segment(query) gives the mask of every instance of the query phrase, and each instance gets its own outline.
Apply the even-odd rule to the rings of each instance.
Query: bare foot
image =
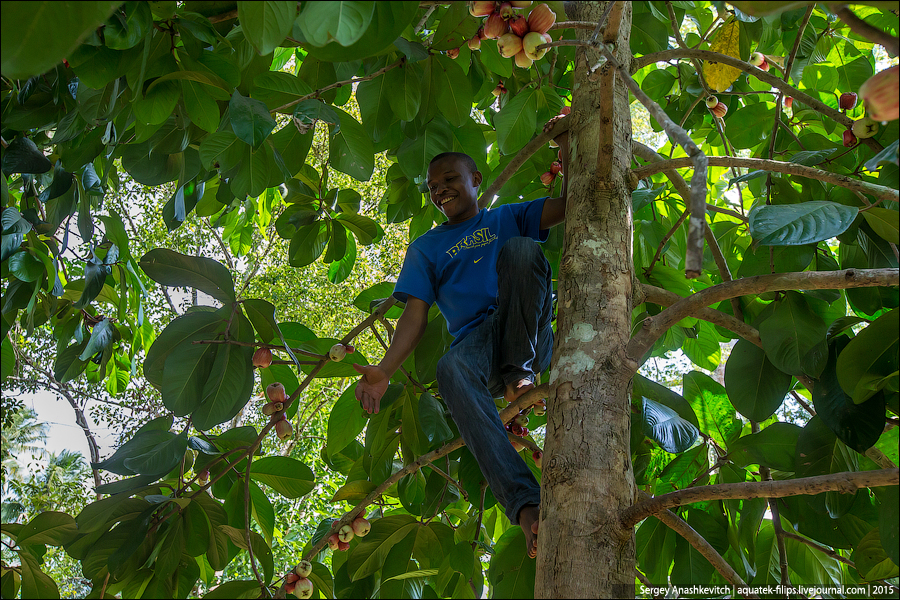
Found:
[[[519,511],[519,523],[525,535],[526,541],[526,549],[529,557],[535,558],[537,551],[537,538],[540,514],[538,506],[534,505],[527,505]]]
[[[530,380],[523,378],[516,382],[507,385],[504,396],[507,403],[511,403],[528,391],[534,388],[535,386]]]

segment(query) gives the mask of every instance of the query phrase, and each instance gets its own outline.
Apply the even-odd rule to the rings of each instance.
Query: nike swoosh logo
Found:
[[[474,259],[474,263],[476,263],[480,261],[482,257],[479,258],[475,260]]]

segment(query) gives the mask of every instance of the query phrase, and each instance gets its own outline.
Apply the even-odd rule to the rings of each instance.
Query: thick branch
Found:
[[[655,343],[656,339],[672,326],[685,317],[694,314],[700,309],[733,297],[770,291],[826,289],[844,289],[862,287],[889,286],[900,284],[900,270],[889,268],[883,269],[851,269],[823,272],[802,272],[780,273],[749,277],[719,284],[696,293],[680,300],[659,314],[644,321],[644,327],[631,339],[626,349],[627,355],[637,360]]]
[[[835,13],[853,32],[862,37],[882,46],[888,51],[891,56],[897,56],[900,51],[900,40],[886,32],[869,24],[857,16],[845,5],[834,9]]]
[[[620,521],[623,528],[629,528],[647,517],[669,508],[702,501],[730,499],[777,498],[801,495],[813,495],[828,491],[839,491],[843,493],[852,493],[860,488],[890,486],[900,484],[900,469],[875,470],[877,471],[845,472],[797,479],[710,485],[686,489],[658,496],[651,499],[642,501],[622,511]]]
[[[748,586],[730,565],[709,543],[705,538],[694,530],[690,525],[670,511],[664,510],[655,515],[659,520],[684,538],[702,555],[708,560],[725,579],[739,590],[747,590]],[[758,598],[751,592],[747,592],[743,597],[752,598]],[[641,492],[641,497],[648,497],[646,493]]]
[[[692,316],[725,328],[737,334],[758,347],[762,347],[759,332],[750,325],[726,313],[710,308],[702,308],[692,315]],[[659,287],[641,283],[645,301],[665,306],[669,306],[683,299],[679,295]]]
[[[572,120],[572,114],[556,121],[550,131],[543,131],[524,146],[508,164],[506,168],[494,179],[481,195],[478,201],[479,208],[484,208],[491,204],[493,198],[516,171],[536,152],[552,139],[569,130]]]
[[[899,195],[897,190],[857,179],[849,176],[830,172],[794,163],[754,158],[724,157],[716,157],[710,156],[708,160],[711,166],[737,166],[782,173],[814,179],[847,188],[853,191],[871,195],[880,201],[886,200],[897,201]],[[632,171],[640,178],[645,178],[653,174],[677,168],[684,168],[691,165],[691,160],[687,158],[678,158],[637,167]]]

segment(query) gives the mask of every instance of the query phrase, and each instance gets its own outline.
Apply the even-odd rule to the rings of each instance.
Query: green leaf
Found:
[[[652,582],[667,581],[669,569],[675,556],[676,536],[674,531],[655,517],[650,516],[639,525],[635,535],[637,566]]]
[[[24,79],[47,72],[71,54],[91,32],[101,25],[120,3],[119,1],[76,2],[37,1],[10,5],[3,9],[2,44],[2,73],[10,79]],[[63,14],[66,18],[57,18]]]
[[[312,490],[315,484],[313,472],[307,465],[293,458],[278,456],[271,456],[258,459],[253,462],[251,469],[251,479],[266,484],[287,498],[296,499],[304,496]]]
[[[255,580],[232,580],[219,585],[207,593],[203,596],[204,600],[238,600],[258,598],[261,592],[260,584]],[[247,2],[252,4],[255,2]]]
[[[164,405],[177,416],[185,416],[194,412],[203,401],[203,390],[217,356],[217,346],[212,344],[194,344],[193,341],[199,341],[206,337],[204,333],[195,337],[184,339],[165,359],[162,377],[161,393]]]
[[[888,486],[881,489],[879,511],[879,534],[883,548],[888,556],[895,565],[899,562],[898,555],[900,548],[898,548],[898,512],[896,508],[898,504],[898,490],[900,490],[897,486]]]
[[[111,342],[116,331],[108,317],[104,317],[99,323],[95,324],[87,345],[79,357],[79,360],[84,361],[88,360],[97,353],[106,349]]]
[[[161,477],[176,467],[184,458],[187,447],[187,435],[185,430],[176,435],[166,432],[159,443],[151,447],[147,452],[124,459],[123,463],[126,468],[136,473],[150,477]]]
[[[14,173],[33,174],[45,173],[51,170],[52,165],[32,140],[23,136],[18,136],[11,141],[2,158],[2,171],[7,176]],[[4,63],[6,57],[4,52]]]
[[[742,423],[736,416],[736,412],[728,397],[726,389],[710,377],[697,371],[692,371],[684,376],[682,387],[685,399],[689,402],[698,420],[699,430],[714,438],[721,448],[728,448],[732,440],[741,433]]]
[[[217,313],[201,311],[187,313],[171,321],[154,341],[148,352],[143,364],[143,373],[150,383],[158,388],[162,387],[165,361],[171,352],[186,340],[209,338],[213,337],[213,332],[219,325],[224,323],[222,316]]]
[[[231,125],[235,135],[256,150],[275,128],[276,123],[269,113],[267,106],[258,100],[242,96],[239,91],[235,90],[229,103],[229,112]]]
[[[196,81],[182,81],[182,92],[185,108],[193,123],[205,131],[212,133],[217,130],[220,122],[220,111],[218,105],[208,92],[205,86]]]
[[[346,227],[351,230],[362,245],[369,245],[380,240],[385,233],[375,220],[365,216],[351,213],[340,213],[334,218]]]
[[[900,575],[900,567],[889,558],[882,545],[878,529],[872,529],[860,542],[854,549],[851,557],[861,578],[867,581],[874,581],[888,579]]]
[[[774,108],[768,102],[761,102],[754,104],[746,105],[727,115],[725,122],[729,140],[735,149],[753,148],[770,134],[774,117]]]
[[[370,179],[374,170],[374,151],[371,140],[360,123],[352,116],[337,108],[333,108],[340,120],[340,128],[337,132],[334,127],[330,125],[330,130],[333,135],[329,150],[329,162],[337,170],[363,182]]]
[[[329,228],[327,221],[318,221],[312,224],[298,228],[290,243],[289,254],[289,264],[294,267],[302,267],[310,264],[318,259],[324,251],[330,236]]]
[[[335,403],[328,418],[327,439],[326,451],[330,458],[342,450],[361,433],[366,424],[367,420],[364,415],[360,403],[356,399],[355,394],[356,384],[354,383],[345,390]]]
[[[432,158],[452,147],[453,136],[446,120],[435,118],[416,139],[407,138],[403,141],[397,154],[402,172],[411,180],[425,176],[428,165]]]
[[[678,415],[674,410],[644,397],[643,402],[643,434],[658,442],[662,449],[670,453],[681,453],[691,447],[699,436],[699,432],[695,426]]]
[[[828,326],[810,308],[804,296],[797,292],[789,291],[781,301],[776,303],[773,313],[759,324],[760,337],[767,357],[776,368],[791,375],[813,374],[822,370],[814,364],[812,371],[805,369],[804,358],[819,344],[824,342]]]
[[[66,544],[76,537],[78,529],[74,518],[66,513],[54,511],[46,511],[37,515],[26,524],[17,535],[16,542],[21,547],[30,545],[43,544],[54,546],[61,546]]]
[[[900,340],[898,340],[898,327],[900,327],[900,309],[895,308],[881,316],[858,334],[839,355],[836,367],[838,380],[842,389],[858,404],[867,400],[885,386],[888,376],[897,371],[898,359],[900,355]]]
[[[27,251],[19,251],[12,255],[9,259],[8,267],[10,272],[19,280],[27,282],[35,282],[42,278],[45,272],[45,268],[42,262]]]
[[[500,150],[503,154],[513,154],[522,148],[534,136],[536,125],[536,116],[537,108],[534,88],[528,88],[521,91],[507,103],[495,118],[495,122]]]
[[[861,214],[872,228],[880,237],[889,242],[895,244],[900,244],[900,211],[877,207],[869,209]]]
[[[250,396],[253,378],[252,359],[253,348],[228,344],[218,346],[212,364],[207,371],[208,375],[202,385],[200,396],[202,400],[199,406],[194,409],[192,417],[194,426],[199,430],[205,431],[233,417],[247,402]],[[248,334],[250,329],[249,323],[245,321]],[[241,340],[247,344],[247,339]]]
[[[350,61],[376,55],[392,45],[393,41],[397,39],[403,31],[416,17],[419,7],[413,3],[397,2],[375,2],[375,7],[371,22],[366,30],[358,40],[349,46],[342,46],[336,42],[332,42],[322,47],[311,45],[305,49],[313,56],[320,60],[334,62]],[[293,37],[304,36],[303,32],[299,25],[303,15],[295,21],[294,33]]]
[[[361,540],[350,552],[347,558],[347,566],[351,581],[355,581],[372,574],[381,569],[388,554],[392,547],[403,540],[421,526],[414,517],[407,515],[394,515],[372,521],[372,528],[367,536]]]
[[[297,23],[309,43],[315,46],[322,47],[333,41],[344,47],[351,46],[361,38],[368,28],[372,20],[376,3],[369,1],[339,1],[337,2],[312,2],[305,4],[303,10],[297,19]]]
[[[525,538],[521,527],[510,527],[495,544],[488,571],[488,578],[493,588],[494,596],[500,598],[533,598],[536,570],[536,561],[528,556],[525,550]]]
[[[254,78],[251,93],[252,97],[272,108],[278,108],[312,92],[310,86],[304,81],[288,73],[280,71],[265,71]],[[287,111],[294,112],[294,107],[288,107]],[[292,128],[296,131],[296,127]]]
[[[736,464],[742,467],[752,464],[757,464],[782,471],[793,473],[796,469],[795,463],[796,447],[801,431],[799,426],[789,423],[776,422],[756,433],[741,437],[732,443],[728,448],[728,457]]]
[[[427,392],[423,392],[419,399],[419,420],[422,430],[431,446],[450,440],[453,436],[452,431],[447,423],[444,413],[444,408],[432,395]]]
[[[772,246],[799,245],[814,243],[834,237],[846,231],[858,214],[857,208],[826,201],[809,201],[798,204],[774,205],[761,205],[751,210],[748,216],[751,235],[759,244]]]
[[[790,388],[791,376],[774,367],[762,349],[745,340],[739,340],[735,345],[726,363],[725,374],[725,386],[733,405],[744,417],[759,422],[763,421],[773,414],[782,403]]]
[[[191,257],[163,248],[156,248],[145,254],[139,263],[144,272],[153,280],[163,285],[192,287],[204,292],[225,303],[233,302],[235,298],[234,287],[230,271],[215,260],[202,257]]]
[[[167,80],[148,90],[144,97],[134,100],[133,105],[134,115],[142,124],[158,126],[166,122],[172,114],[181,96],[182,89],[177,81]]]
[[[812,398],[816,413],[840,440],[858,452],[863,453],[877,442],[884,428],[885,403],[883,394],[877,394],[861,404],[855,404],[839,385],[836,367],[838,357],[846,348],[850,341],[846,336],[840,335],[830,340],[828,360],[825,368],[813,388]]]
[[[859,470],[857,454],[840,441],[818,416],[814,416],[803,428],[797,442],[796,451],[796,476],[805,477]],[[832,518],[842,517],[849,509],[859,492],[844,494],[837,492],[826,492],[826,508]]]
[[[267,1],[244,1],[238,2],[238,18],[244,35],[260,56],[264,56],[273,52],[276,47],[280,46],[290,32],[297,13],[297,4],[289,1]]]
[[[468,78],[456,61],[444,55],[434,55],[432,59],[432,83],[433,89],[436,93],[435,99],[439,112],[454,126],[461,127],[469,120],[473,98],[473,92]],[[536,107],[536,98],[533,94],[529,94],[532,104]],[[532,124],[532,130],[528,133],[529,137],[534,133]]]
[[[640,398],[646,397],[673,410],[680,416],[694,426],[699,428],[699,423],[698,418],[691,406],[682,396],[666,387],[644,377],[638,373],[634,376],[632,393],[635,402]]]
[[[38,560],[29,549],[25,548],[17,552],[20,559],[21,570],[22,598],[29,598],[56,599],[60,598],[59,590],[55,581],[46,574],[40,570],[40,564]]]
[[[412,121],[419,111],[421,100],[423,70],[417,63],[407,63],[398,68],[394,68],[384,74],[383,85],[391,92],[385,95],[393,113],[403,121]]]
[[[254,298],[243,300],[242,305],[247,316],[257,333],[260,340],[265,343],[269,343],[276,339],[277,335],[278,325],[275,319],[275,306],[266,300]]]

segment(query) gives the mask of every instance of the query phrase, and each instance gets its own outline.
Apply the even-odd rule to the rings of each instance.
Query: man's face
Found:
[[[477,215],[479,211],[477,203],[477,189],[483,179],[479,171],[471,172],[462,160],[456,157],[449,156],[433,163],[429,167],[427,177],[427,184],[430,194],[431,201],[445,214],[451,224],[459,223]]]

